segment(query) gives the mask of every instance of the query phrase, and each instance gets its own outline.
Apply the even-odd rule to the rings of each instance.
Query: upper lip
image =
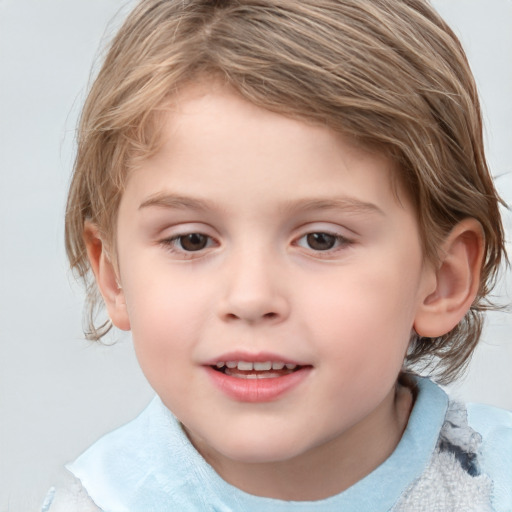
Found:
[[[203,363],[206,366],[211,366],[215,365],[219,362],[236,361],[253,362],[281,362],[287,364],[294,364],[298,366],[306,366],[308,363],[301,362],[285,356],[269,352],[263,352],[251,353],[244,351],[236,351],[232,352],[227,352],[208,360]]]

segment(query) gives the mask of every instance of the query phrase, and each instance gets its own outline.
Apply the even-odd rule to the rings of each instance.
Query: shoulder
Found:
[[[451,402],[446,415],[444,424],[440,434],[439,447],[441,452],[450,453],[456,458],[467,473],[474,477],[471,481],[476,482],[478,478],[486,478],[490,485],[490,498],[495,512],[512,512],[512,412],[483,404],[464,404],[456,402]]]
[[[493,435],[497,432],[501,432],[510,434],[512,431],[512,411],[507,410],[492,406],[483,404],[468,403],[467,406],[468,418],[469,424],[484,436]]]
[[[207,492],[209,474],[204,462],[188,440],[179,422],[158,398],[155,398],[137,418],[102,437],[74,461],[66,467],[81,483],[88,494],[100,509],[121,512],[145,511],[204,510],[208,509],[208,501],[212,499],[212,493]],[[55,512],[51,509],[47,512]]]
[[[493,501],[498,512],[508,512],[512,510],[512,412],[487,405],[479,404],[467,404],[469,426],[481,435],[480,462],[482,471],[488,475],[493,483]]]
[[[73,476],[70,472],[66,471],[62,473],[56,486],[51,488],[48,492],[40,512],[102,512],[94,503],[78,479]]]
[[[498,408],[478,404],[465,404],[455,401],[449,401],[439,430],[436,447],[423,473],[404,493],[401,500],[393,510],[404,511],[458,510],[481,512],[512,512],[512,413]],[[431,399],[436,396],[434,385],[426,381],[420,381],[420,397]],[[423,414],[423,418],[426,423],[433,420]],[[431,392],[424,394],[424,388]]]

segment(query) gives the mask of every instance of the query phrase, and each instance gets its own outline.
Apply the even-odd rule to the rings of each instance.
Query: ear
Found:
[[[470,308],[478,292],[480,285],[480,277],[484,251],[484,235],[480,224],[476,219],[468,218],[456,225],[447,237],[440,250],[440,263],[433,271],[435,275],[435,290],[427,293],[417,311],[414,324],[415,331],[422,337],[439,337],[451,331],[465,315]]]
[[[97,284],[106,306],[108,314],[114,325],[120,329],[125,330],[129,330],[130,326],[124,294],[119,282],[117,270],[110,257],[107,248],[100,235],[98,227],[91,222],[86,221],[84,227],[84,231],[83,235],[87,250],[88,258],[96,280]]]

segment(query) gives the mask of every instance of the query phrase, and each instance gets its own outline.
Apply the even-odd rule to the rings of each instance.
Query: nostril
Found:
[[[226,315],[226,319],[231,320],[233,320],[248,319],[246,315],[238,315],[234,313],[229,313]],[[270,320],[277,318],[279,316],[277,313],[273,312],[269,312],[262,315],[260,318]],[[256,319],[251,319],[254,320]]]

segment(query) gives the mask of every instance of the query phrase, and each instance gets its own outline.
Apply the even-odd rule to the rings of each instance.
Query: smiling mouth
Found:
[[[234,361],[220,361],[210,367],[215,370],[229,376],[242,379],[266,379],[282,377],[301,370],[305,366],[289,363],[268,361],[262,362]]]

